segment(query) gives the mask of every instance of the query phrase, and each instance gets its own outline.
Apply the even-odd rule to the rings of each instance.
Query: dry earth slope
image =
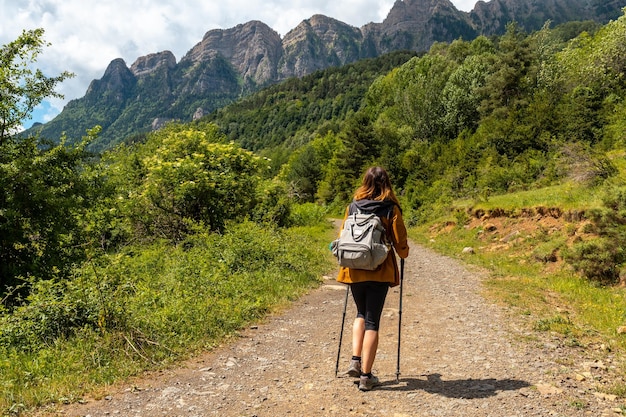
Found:
[[[610,378],[615,368],[609,353],[598,359],[596,351],[567,346],[555,335],[534,333],[523,316],[511,314],[481,297],[481,273],[413,244],[410,255],[406,262],[403,292],[401,355],[399,382],[396,378],[399,290],[391,290],[384,313],[379,350],[374,369],[384,384],[371,392],[361,393],[351,378],[334,376],[346,287],[336,284],[333,277],[326,277],[324,285],[294,303],[290,309],[245,330],[231,343],[187,362],[180,367],[132,381],[113,389],[106,398],[60,407],[55,414],[67,416],[215,416],[229,417],[336,416],[481,416],[617,416],[623,414],[625,401],[598,392],[598,384]],[[349,300],[339,373],[346,368],[350,353],[350,326],[355,308]]]

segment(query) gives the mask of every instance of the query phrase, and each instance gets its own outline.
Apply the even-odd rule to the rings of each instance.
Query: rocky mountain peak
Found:
[[[453,13],[458,11],[451,1],[447,0],[397,0],[394,4],[386,19],[383,22],[384,25],[392,27],[408,22],[415,24],[425,24],[434,15],[443,12]]]
[[[164,52],[154,53],[138,58],[131,66],[130,71],[137,77],[147,75],[160,68],[164,67],[168,69],[172,69],[176,67],[176,59],[172,52],[168,51],[162,51]]]
[[[379,39],[378,52],[383,53],[399,49],[408,49],[420,51],[426,51],[434,41],[444,41],[448,42],[459,38],[470,39],[476,36],[476,31],[466,13],[460,11],[448,0],[397,0],[384,21],[380,24],[370,24],[363,29]]]
[[[106,93],[111,93],[118,95],[126,90],[136,82],[135,77],[126,65],[125,60],[118,58],[112,61],[108,66],[103,76],[100,80],[93,80],[87,91],[86,96],[102,95]]]
[[[272,63],[277,62],[281,55],[281,42],[280,35],[264,23],[259,21],[251,21],[225,30],[219,29],[208,31],[201,42],[194,46],[180,62],[190,62],[195,65],[219,56],[230,62],[238,73],[242,75],[244,79],[248,78],[258,83],[263,84],[275,78],[277,72],[272,67]]]
[[[330,65],[335,66],[353,62],[363,57],[361,53],[362,33],[360,29],[323,15],[315,15],[308,19],[302,21],[298,26],[287,33],[282,41],[283,57],[278,71],[280,79],[292,77],[300,77],[320,69],[326,68]]]
[[[110,62],[106,69],[102,79],[111,79],[116,78],[120,76],[129,70],[125,62],[122,58],[117,58]]]
[[[477,2],[474,8],[469,14],[474,26],[480,29],[481,33],[490,35],[503,32],[509,22],[514,21],[527,31],[538,30],[546,21],[550,21],[552,25],[556,25],[574,20],[580,21],[589,20],[604,22],[616,17],[616,12],[626,5],[626,1],[622,0],[603,1],[589,0],[554,0],[530,1],[508,0],[493,0],[486,2],[481,0]]]

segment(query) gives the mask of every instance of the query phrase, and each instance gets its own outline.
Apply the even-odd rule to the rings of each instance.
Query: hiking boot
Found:
[[[364,376],[366,375],[361,375],[360,377],[359,390],[364,391],[369,391],[373,389],[374,387],[382,385],[381,384],[379,380],[377,376],[372,375],[371,377]]]
[[[361,362],[358,360],[351,360],[350,365],[348,369],[345,374],[348,376],[356,378],[360,377],[361,373]]]

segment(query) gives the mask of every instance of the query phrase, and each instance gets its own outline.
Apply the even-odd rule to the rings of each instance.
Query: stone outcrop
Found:
[[[300,77],[330,66],[337,66],[356,61],[367,56],[361,52],[362,34],[360,30],[337,20],[321,15],[315,15],[309,19],[302,22],[295,28],[286,34],[282,42],[283,57],[280,62],[278,71],[279,79],[284,79],[292,77]]]
[[[95,100],[102,96],[112,98],[117,101],[121,101],[128,96],[128,92],[133,88],[136,82],[136,78],[128,68],[123,59],[119,58],[112,61],[108,66],[103,76],[100,80],[95,80],[91,82],[87,90],[85,97]]]
[[[621,8],[626,6],[626,2],[621,0],[613,1],[575,0],[544,0],[540,1],[498,0],[492,0],[488,2],[478,1],[473,9],[469,14],[472,25],[481,33],[489,35],[500,33],[505,30],[507,24],[512,21],[516,21],[523,28],[528,31],[537,30],[548,20],[554,25],[576,20],[580,21],[593,20],[604,23],[619,16]]]
[[[472,39],[476,36],[476,29],[471,25],[468,14],[457,10],[449,0],[397,0],[387,17],[382,23],[369,25],[366,30],[374,32],[373,41],[377,46],[378,53],[384,53],[400,49],[409,49],[418,51],[427,51],[435,41],[448,42],[459,38]]]
[[[176,66],[176,57],[169,51],[165,51],[158,53],[150,54],[146,56],[138,58],[131,66],[130,71],[137,77],[148,75],[156,71],[160,68],[165,68],[172,71]]]
[[[275,80],[277,72],[277,64],[282,55],[282,48],[280,35],[268,26],[260,21],[253,21],[225,30],[218,29],[207,32],[202,41],[193,47],[181,60],[181,65],[189,65],[194,66],[201,65],[205,62],[214,60],[219,56],[229,63],[242,78],[262,85]]]

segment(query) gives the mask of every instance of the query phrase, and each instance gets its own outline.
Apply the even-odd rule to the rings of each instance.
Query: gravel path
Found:
[[[381,326],[381,340],[374,370],[384,385],[370,392],[360,392],[351,377],[335,377],[335,364],[346,288],[327,276],[324,285],[299,300],[288,310],[244,331],[233,343],[182,364],[180,368],[165,371],[128,384],[101,400],[65,406],[56,414],[67,416],[218,416],[222,417],[345,416],[481,416],[622,416],[624,401],[596,392],[598,384],[608,382],[614,369],[610,354],[603,353],[601,358],[595,357],[600,351],[567,346],[556,336],[532,331],[527,317],[515,316],[481,297],[481,274],[470,270],[458,262],[413,244],[405,268],[400,376],[396,382],[399,288],[390,291]],[[351,298],[348,305],[339,373],[346,368],[350,355],[350,334],[354,308]]]

